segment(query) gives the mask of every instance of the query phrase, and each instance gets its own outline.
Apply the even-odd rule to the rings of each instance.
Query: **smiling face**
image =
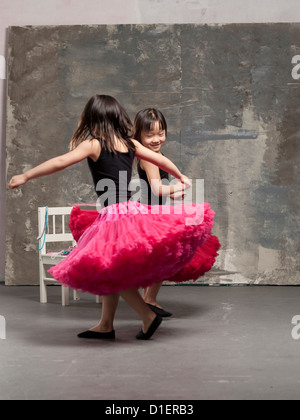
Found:
[[[144,146],[153,151],[158,153],[161,149],[166,140],[166,131],[161,127],[159,122],[157,121],[151,126],[150,131],[142,131],[141,134],[141,141],[143,145]]]
[[[165,119],[163,115],[158,109],[149,108],[139,112],[136,116],[134,126],[134,138],[151,150],[158,153],[160,152],[161,148],[165,142],[167,137],[167,124]]]

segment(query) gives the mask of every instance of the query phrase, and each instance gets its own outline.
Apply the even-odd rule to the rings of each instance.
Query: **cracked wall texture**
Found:
[[[69,141],[86,101],[95,93],[105,93],[116,97],[127,109],[132,118],[139,109],[151,106],[158,107],[166,116],[169,127],[169,137],[164,151],[190,178],[205,178],[205,201],[210,202],[216,213],[214,233],[220,237],[222,248],[214,270],[198,282],[203,284],[300,284],[299,193],[299,172],[300,150],[299,128],[300,114],[299,94],[300,82],[292,78],[292,58],[300,53],[300,24],[233,24],[229,25],[143,25],[10,27],[9,32],[7,143],[7,168],[8,178],[49,158],[66,152]],[[95,197],[87,166],[85,162],[56,175],[32,181],[20,190],[7,193],[6,284],[38,284],[37,226],[37,207],[42,206],[64,206],[74,203],[91,202]]]

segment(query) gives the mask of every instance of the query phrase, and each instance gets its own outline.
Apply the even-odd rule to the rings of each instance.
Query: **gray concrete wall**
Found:
[[[216,211],[215,233],[219,236],[223,246],[215,270],[200,281],[206,283],[247,284],[300,284],[299,247],[299,136],[299,114],[298,99],[300,83],[291,60],[300,53],[300,24],[192,25],[162,25],[14,27],[9,30],[9,46],[7,152],[8,176],[37,164],[46,159],[66,151],[68,141],[76,125],[78,117],[87,99],[96,92],[108,93],[117,97],[133,116],[136,111],[147,106],[158,106],[166,115],[171,131],[165,152],[190,178],[205,178],[205,198]],[[38,279],[36,244],[36,210],[38,206],[63,206],[69,203],[91,201],[93,193],[86,164],[82,164],[47,179],[35,180],[20,190],[7,194],[7,245],[6,284],[36,284]]]
[[[6,155],[5,151],[6,143],[5,131],[6,127],[6,74],[5,64],[7,57],[7,30],[8,26],[41,25],[111,24],[182,23],[254,23],[277,22],[300,22],[300,4],[298,0],[275,1],[271,0],[254,0],[250,2],[246,0],[140,0],[89,0],[89,8],[84,2],[77,0],[48,0],[44,2],[37,0],[12,0],[8,2],[2,1],[0,7],[0,99],[1,103],[0,124],[0,282],[4,280],[5,270],[5,245],[6,211],[5,207],[6,193]]]

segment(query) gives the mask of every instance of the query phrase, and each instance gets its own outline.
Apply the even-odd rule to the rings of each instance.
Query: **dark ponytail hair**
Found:
[[[126,111],[116,99],[110,96],[104,95],[94,95],[87,103],[82,114],[78,127],[73,136],[70,143],[70,149],[73,150],[81,143],[89,138],[91,139],[103,139],[106,149],[111,152],[116,153],[115,144],[115,136],[130,150],[135,151],[135,146],[131,139],[133,126],[129,116]]]

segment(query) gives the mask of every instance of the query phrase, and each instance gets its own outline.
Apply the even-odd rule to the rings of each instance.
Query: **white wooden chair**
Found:
[[[39,247],[39,262],[40,284],[40,303],[47,303],[47,284],[52,283],[52,284],[59,283],[46,271],[50,268],[48,267],[56,265],[64,259],[67,255],[59,255],[61,250],[54,252],[46,251],[49,249],[48,245],[62,243],[66,249],[71,246],[76,246],[76,242],[73,237],[68,227],[69,216],[72,210],[72,207],[60,207],[56,208],[40,207],[38,210],[38,217]],[[69,287],[62,286],[62,306],[69,306]],[[79,300],[80,296],[79,292],[74,290],[73,293],[74,300]],[[101,298],[97,295],[96,300],[97,303],[101,303]]]

